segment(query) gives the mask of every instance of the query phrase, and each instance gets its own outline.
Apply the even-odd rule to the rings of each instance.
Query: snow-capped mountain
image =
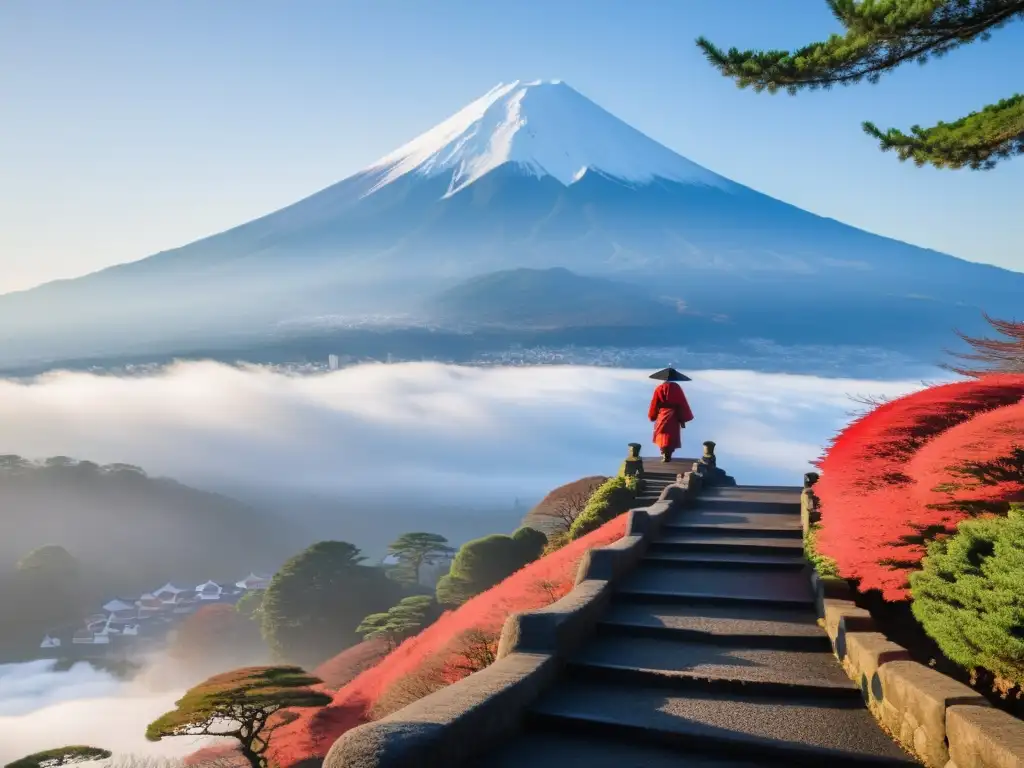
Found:
[[[962,260],[875,235],[808,213],[711,172],[627,125],[564,83],[537,81],[500,85],[435,127],[353,175],[286,208],[208,238],[131,263],[0,298],[0,362],[137,350],[207,348],[299,327],[306,318],[330,316],[353,322],[366,317],[406,318],[401,322],[473,324],[473,307],[487,307],[488,322],[531,326],[531,317],[586,326],[610,323],[662,328],[662,334],[731,340],[753,336],[796,342],[941,346],[953,326],[973,330],[983,308],[993,314],[1013,314],[1024,291],[1024,275]],[[624,305],[605,313],[614,285],[621,282]],[[571,312],[553,305],[565,291],[575,292]],[[647,295],[656,307],[632,310]]]
[[[454,195],[502,165],[512,164],[537,177],[551,177],[565,186],[578,182],[586,173],[597,172],[627,183],[646,184],[656,179],[726,188],[732,183],[664,147],[614,116],[560,81],[501,84],[439,125],[369,166],[366,173],[378,176],[370,194],[410,173],[429,178],[443,176],[450,182],[445,195]]]

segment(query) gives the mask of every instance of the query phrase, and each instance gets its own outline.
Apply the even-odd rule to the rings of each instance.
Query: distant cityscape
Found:
[[[937,368],[900,353],[873,347],[831,346],[783,346],[767,340],[752,339],[743,342],[744,353],[696,351],[680,346],[652,347],[601,347],[579,346],[553,347],[512,347],[501,352],[483,353],[471,359],[435,357],[402,357],[388,353],[382,357],[360,356],[332,353],[321,359],[272,362],[253,360],[220,360],[226,364],[251,366],[291,375],[321,374],[364,364],[393,364],[413,362],[427,362],[478,367],[537,366],[584,366],[631,369],[659,368],[668,365],[682,366],[692,370],[754,370],[767,373],[792,373],[808,375],[877,378],[932,376]],[[104,366],[90,366],[82,370],[101,375],[146,376],[167,367],[168,363],[162,361]]]

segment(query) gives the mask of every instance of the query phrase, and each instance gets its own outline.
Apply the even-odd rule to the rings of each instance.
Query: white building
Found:
[[[160,613],[168,608],[169,604],[152,594],[143,594],[136,603],[138,610],[138,618],[145,618]]]
[[[151,594],[163,602],[169,604],[176,603],[186,590],[182,588],[178,588],[172,584],[168,583]]]
[[[328,357],[328,368],[333,371],[338,370],[339,366],[339,359],[338,355],[334,354],[330,354]]]
[[[199,585],[195,589],[197,599],[205,601],[220,600],[224,589],[218,584],[212,581],[208,581]]]
[[[72,639],[72,643],[78,645],[84,644],[93,645],[107,645],[111,642],[109,635],[105,633],[98,633],[88,628],[76,631]]]
[[[138,606],[133,602],[129,602],[118,598],[110,601],[102,606],[103,610],[109,614],[108,619],[112,619],[123,620],[136,618],[138,614]]]
[[[53,648],[57,648],[61,647],[61,640],[58,638],[52,637],[48,634],[46,634],[43,639],[39,647],[45,649]]]

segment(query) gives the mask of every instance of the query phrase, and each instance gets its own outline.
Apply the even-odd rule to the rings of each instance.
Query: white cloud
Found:
[[[4,764],[27,754],[68,744],[87,744],[111,750],[117,755],[131,754],[169,757],[187,755],[211,741],[194,737],[167,739],[154,743],[146,741],[144,735],[147,724],[172,708],[181,691],[150,690],[141,682],[124,682],[85,663],[77,663],[69,670],[60,672],[53,669],[54,661],[43,660],[28,663],[0,665],[0,764]]]
[[[271,486],[280,490],[351,492],[372,485],[394,493],[479,494],[495,498],[543,493],[553,485],[583,475],[613,471],[631,440],[649,444],[651,430],[645,415],[652,383],[643,371],[573,367],[468,368],[429,363],[360,366],[321,375],[303,377],[205,362],[178,364],[152,376],[123,378],[66,372],[50,374],[28,383],[0,382],[0,450],[35,457],[64,454],[101,462],[130,462],[153,472],[200,485]],[[853,407],[848,394],[897,394],[921,386],[915,381],[878,382],[734,371],[702,371],[686,387],[697,418],[684,433],[684,454],[698,454],[701,440],[716,440],[721,464],[742,482],[794,484]]]

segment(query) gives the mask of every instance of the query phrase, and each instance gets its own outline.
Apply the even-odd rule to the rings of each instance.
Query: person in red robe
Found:
[[[665,379],[655,388],[649,408],[648,417],[654,424],[653,441],[660,450],[663,462],[671,461],[673,452],[681,447],[681,431],[687,422],[691,421],[694,417],[683,390],[676,382],[689,379],[670,367],[656,374],[651,378]]]

